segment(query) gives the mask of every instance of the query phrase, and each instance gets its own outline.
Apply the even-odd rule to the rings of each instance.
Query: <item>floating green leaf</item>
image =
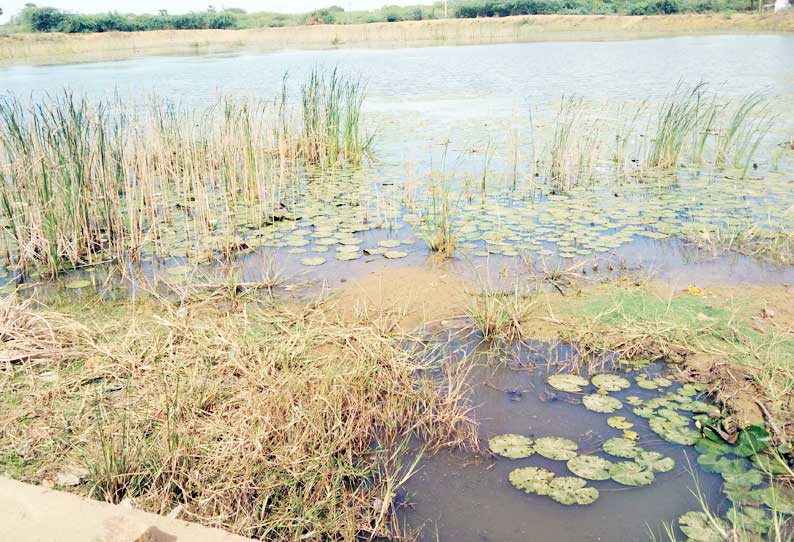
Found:
[[[167,267],[166,270],[167,273],[173,275],[186,275],[191,271],[191,267],[182,265],[176,266]]]
[[[622,404],[619,400],[612,397],[595,394],[585,396],[582,400],[584,405],[589,410],[601,413],[611,413],[622,408]]]
[[[743,457],[748,457],[765,451],[769,446],[771,438],[768,432],[762,427],[758,425],[753,425],[745,428],[739,432],[734,453]]]
[[[568,505],[587,505],[596,501],[599,495],[598,491],[594,488],[590,487],[586,487],[586,482],[584,479],[575,477],[556,477],[548,483],[548,495],[555,501],[561,504]]]
[[[700,438],[695,445],[695,449],[702,454],[712,455],[716,456],[731,453],[733,448],[731,445],[724,442],[716,442],[706,438]]]
[[[740,508],[734,507],[728,510],[726,517],[740,533],[748,531],[762,535],[767,533],[772,525],[772,521],[766,511],[762,509],[748,506]]]
[[[614,392],[629,388],[631,384],[628,380],[618,375],[612,374],[597,374],[591,379],[594,386],[609,392]]]
[[[567,461],[577,455],[578,445],[574,442],[565,438],[555,437],[542,437],[535,440],[535,451],[540,455],[549,459]]]
[[[391,250],[392,251],[387,251],[383,253],[383,256],[388,259],[400,259],[406,257],[408,254],[405,252],[401,251],[397,251]]]
[[[610,478],[609,469],[612,463],[605,459],[598,456],[588,455],[579,455],[567,461],[567,466],[570,471],[580,477],[589,480],[605,480]]]
[[[725,522],[718,518],[710,516],[703,512],[690,511],[679,517],[679,526],[684,534],[693,542],[724,542],[729,531],[729,527]]]
[[[671,471],[675,466],[675,462],[673,458],[663,456],[661,453],[653,451],[642,451],[635,457],[634,461],[643,468],[649,469],[655,473],[663,473]]]
[[[621,430],[624,430],[632,428],[634,424],[630,422],[623,416],[613,416],[607,419],[607,423],[610,427]]]
[[[378,242],[378,246],[384,248],[395,248],[401,245],[401,241],[399,240],[382,240]]]
[[[326,259],[322,257],[307,257],[300,260],[301,264],[305,266],[318,266],[324,264],[326,261]]]
[[[634,440],[617,437],[613,437],[604,442],[602,447],[604,452],[613,456],[630,459],[635,457],[643,450],[639,448]]]
[[[91,286],[92,283],[88,280],[82,279],[78,279],[66,282],[64,286],[68,289],[79,289]]]
[[[509,480],[514,487],[527,493],[533,494],[544,495],[548,494],[549,483],[555,476],[553,473],[545,469],[536,467],[523,467],[511,471],[509,475]]]
[[[682,427],[679,423],[660,416],[656,416],[649,419],[649,425],[652,430],[664,439],[670,442],[681,445],[694,445],[701,437],[698,431],[686,427]]]
[[[762,501],[773,510],[781,514],[794,515],[794,490],[780,486],[772,485],[761,490]]]
[[[489,447],[492,452],[507,458],[514,459],[525,458],[531,456],[534,452],[532,439],[521,435],[513,434],[506,434],[493,437],[489,441]]]
[[[586,379],[578,375],[570,374],[556,374],[551,376],[547,379],[547,383],[552,387],[558,390],[573,393],[582,391],[582,387],[586,386],[590,383]]]
[[[640,465],[632,460],[612,464],[609,470],[609,474],[613,480],[623,485],[632,486],[639,486],[650,485],[654,480],[654,476],[653,471]]]

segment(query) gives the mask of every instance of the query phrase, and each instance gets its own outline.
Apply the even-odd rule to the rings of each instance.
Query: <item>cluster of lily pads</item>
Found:
[[[629,389],[632,384],[629,378],[615,374],[594,374],[590,379],[574,374],[554,374],[546,382],[553,388],[568,393],[581,394],[584,407],[595,412],[612,414],[624,408],[624,402],[630,406],[633,414],[648,421],[649,428],[667,442],[692,447],[700,454],[696,462],[706,472],[718,474],[723,478],[723,492],[733,505],[721,519],[700,510],[689,512],[679,517],[679,526],[689,542],[720,542],[731,525],[763,537],[773,525],[772,510],[779,514],[794,514],[794,492],[774,482],[774,475],[791,472],[783,455],[791,453],[787,446],[771,448],[769,433],[761,426],[751,426],[738,431],[735,442],[726,442],[720,427],[720,409],[698,398],[705,388],[701,385],[685,384],[669,391],[674,383],[666,377],[637,374],[633,383],[643,389],[659,391],[659,395],[649,399],[629,395],[622,401],[608,394]],[[603,442],[601,450],[611,458],[590,454],[580,454],[578,444],[568,439],[557,437],[542,437],[535,440],[523,435],[509,434],[494,436],[489,442],[489,448],[495,454],[511,459],[527,458],[535,454],[554,460],[564,461],[572,476],[560,476],[544,468],[532,466],[514,469],[509,476],[510,482],[518,489],[528,493],[547,496],[564,505],[587,505],[598,499],[600,493],[587,482],[611,480],[626,486],[649,486],[658,474],[675,469],[674,459],[638,446],[639,434],[632,430],[634,423],[627,416],[616,414],[607,418],[607,426],[624,432]],[[584,390],[589,386],[596,388],[592,394]]]
[[[657,452],[643,449],[637,445],[638,434],[631,430],[633,424],[624,416],[611,416],[607,421],[608,426],[623,431],[622,436],[610,438],[602,444],[602,452],[622,461],[612,460],[597,455],[579,454],[577,443],[561,437],[542,437],[534,441],[528,437],[514,434],[499,435],[489,440],[489,447],[493,453],[512,459],[529,457],[535,453],[549,459],[565,461],[568,469],[574,476],[559,477],[546,469],[535,467],[525,467],[514,470],[510,475],[510,481],[515,487],[529,493],[548,496],[557,502],[567,505],[593,503],[599,496],[598,490],[587,485],[587,481],[598,481],[611,480],[626,486],[640,486],[652,484],[656,474],[672,471],[676,461]],[[588,409],[596,412],[610,414],[623,408],[623,402],[607,394],[628,389],[632,383],[626,378],[617,374],[604,373],[594,375],[591,380],[575,374],[556,374],[548,378],[549,385],[561,391],[580,394],[586,386],[593,385],[596,389],[595,393],[584,395],[582,403]],[[658,376],[656,380],[646,380],[656,386],[673,384],[667,379]],[[626,399],[639,406],[643,401],[637,397],[631,397]]]

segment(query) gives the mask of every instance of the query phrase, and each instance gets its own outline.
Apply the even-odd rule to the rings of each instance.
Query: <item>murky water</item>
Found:
[[[360,174],[351,189],[376,218],[363,235],[370,243],[399,238],[412,263],[424,259],[428,251],[410,224],[424,201],[421,186],[427,173],[440,167],[441,156],[457,190],[467,191],[460,220],[462,225],[460,257],[481,266],[509,265],[518,252],[531,251],[537,264],[566,267],[576,260],[608,256],[676,282],[702,282],[794,280],[794,272],[744,257],[704,255],[675,240],[682,230],[717,224],[735,227],[765,219],[772,227],[794,226],[794,214],[788,209],[794,200],[794,153],[779,153],[777,144],[794,131],[794,36],[752,36],[685,37],[631,42],[509,44],[505,45],[388,50],[345,50],[186,57],[160,57],[70,65],[0,67],[0,92],[35,97],[67,88],[99,97],[116,93],[134,100],[153,92],[184,104],[205,105],[224,93],[271,97],[276,95],[285,71],[295,88],[315,66],[337,66],[366,80],[365,122],[376,135],[377,163]],[[576,95],[596,111],[613,112],[616,105],[659,101],[678,81],[687,85],[706,80],[721,98],[727,99],[758,91],[770,98],[770,107],[778,116],[759,153],[761,168],[748,179],[720,182],[721,172],[691,173],[662,189],[627,183],[575,191],[566,200],[555,199],[533,186],[532,161],[549,151],[532,142],[533,137],[552,129],[560,97]],[[291,252],[277,242],[274,247],[289,270],[332,282],[366,273],[379,258],[336,262],[330,252],[323,267],[304,269],[299,260],[313,255],[314,244]],[[495,149],[487,165],[489,181],[485,197],[466,184],[482,175],[488,146]],[[518,178],[510,176],[509,147],[512,136],[521,150]],[[282,225],[275,237],[318,226],[306,220]],[[307,187],[292,205],[317,210],[316,203],[304,199],[311,192]],[[244,265],[248,277],[256,274],[257,264]],[[590,235],[595,218],[600,219],[597,238]],[[337,201],[321,210],[333,215]]]
[[[0,92],[34,97],[68,88],[97,97],[117,93],[135,100],[151,92],[183,103],[206,106],[220,94],[241,93],[268,98],[277,94],[285,70],[295,87],[315,66],[334,66],[359,75],[368,83],[364,122],[377,134],[375,164],[339,181],[334,198],[313,190],[309,179],[288,205],[300,218],[245,237],[248,248],[236,262],[241,280],[257,281],[266,267],[262,254],[275,254],[286,273],[334,285],[384,266],[420,263],[429,254],[415,227],[424,196],[412,188],[445,158],[453,186],[461,193],[460,246],[455,259],[445,264],[470,277],[507,269],[506,276],[521,277],[527,270],[522,254],[530,253],[533,266],[567,266],[581,260],[589,273],[608,274],[630,269],[660,275],[675,284],[794,281],[794,270],[734,254],[713,255],[695,249],[680,240],[681,233],[707,225],[737,225],[758,222],[794,230],[794,156],[778,152],[778,143],[794,131],[794,36],[750,36],[686,37],[632,42],[548,43],[391,50],[346,50],[194,57],[165,57],[70,65],[0,68]],[[723,99],[762,91],[778,118],[766,138],[757,169],[747,179],[724,178],[721,171],[691,172],[664,183],[609,179],[598,185],[574,190],[564,198],[533,185],[532,158],[547,151],[532,146],[532,133],[550,131],[561,96],[576,95],[595,110],[613,112],[616,104],[656,103],[674,88],[677,80],[689,84],[707,80]],[[403,519],[427,541],[638,541],[698,505],[687,489],[693,485],[684,448],[661,441],[643,421],[626,410],[620,412],[635,421],[642,445],[676,459],[675,471],[658,475],[653,486],[629,489],[610,482],[599,483],[600,499],[592,506],[567,509],[545,498],[516,491],[507,478],[515,466],[536,465],[562,474],[565,464],[533,456],[525,460],[487,459],[472,463],[472,458],[440,454],[426,461],[408,486],[411,509],[403,510]],[[566,352],[542,349],[517,356],[523,365],[508,367],[485,363],[472,372],[475,412],[484,438],[503,433],[564,437],[579,441],[581,451],[594,451],[604,439],[619,433],[605,425],[606,417],[565,401],[545,400],[546,359]],[[347,262],[336,259],[332,247],[343,230],[371,250],[383,243],[408,254],[403,258],[389,260],[375,252]],[[523,163],[519,178],[511,177],[508,147],[512,136],[518,139]],[[185,263],[181,256],[161,261],[148,257],[142,266],[147,273],[168,275],[165,266]],[[699,471],[700,482],[709,499],[717,499],[718,479]],[[484,161],[489,163],[488,188],[484,194],[467,186],[481,175]],[[311,256],[327,259],[318,267],[304,268],[299,260]],[[632,390],[614,394],[652,396],[652,392]],[[496,149],[490,163],[482,157],[489,145]],[[201,272],[211,276],[218,268],[208,264]],[[102,270],[84,276],[102,278]],[[322,228],[327,236],[311,236]]]
[[[561,476],[571,476],[564,461],[554,461],[535,454],[525,459],[487,458],[477,461],[468,456],[440,453],[422,462],[419,471],[406,485],[408,506],[402,509],[403,520],[420,533],[419,540],[516,542],[530,540],[554,542],[592,541],[631,542],[650,539],[650,532],[664,540],[663,522],[669,524],[682,514],[700,507],[691,491],[695,485],[689,469],[693,467],[706,500],[718,510],[720,499],[720,478],[698,469],[695,449],[667,443],[649,429],[647,420],[633,414],[626,403],[617,413],[635,424],[632,429],[640,435],[638,446],[674,458],[677,466],[670,472],[657,474],[653,484],[643,487],[626,487],[610,481],[588,483],[600,491],[599,499],[591,505],[564,507],[543,496],[527,494],[514,488],[507,477],[513,469],[530,466],[545,468]],[[472,402],[483,442],[496,435],[518,434],[536,438],[547,436],[563,437],[579,443],[579,454],[593,454],[617,461],[601,451],[601,444],[609,438],[619,436],[622,432],[607,425],[608,415],[589,411],[582,406],[580,396],[555,391],[546,384],[546,379],[575,357],[575,353],[565,345],[530,344],[495,354],[481,345],[473,360],[477,364],[468,379],[473,388]],[[629,395],[651,400],[661,393],[633,387],[610,395],[623,400]],[[662,367],[649,366],[641,371],[656,375]]]

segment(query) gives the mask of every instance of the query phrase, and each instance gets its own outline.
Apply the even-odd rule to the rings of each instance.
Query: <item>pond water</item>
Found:
[[[267,266],[264,257],[274,254],[287,273],[299,272],[312,279],[334,283],[389,265],[417,264],[429,256],[417,225],[429,201],[424,179],[440,168],[456,195],[458,251],[450,266],[469,276],[504,268],[520,278],[528,266],[568,266],[578,262],[601,273],[638,270],[659,275],[676,284],[793,281],[794,268],[731,252],[717,254],[695,248],[683,239],[704,230],[757,226],[761,232],[794,231],[794,155],[779,145],[794,133],[794,36],[738,35],[589,43],[539,43],[390,50],[343,50],[187,57],[149,57],[116,62],[0,68],[0,92],[34,98],[66,88],[98,97],[116,94],[134,101],[152,92],[193,107],[212,104],[220,93],[270,98],[278,94],[285,71],[293,88],[320,64],[360,75],[367,85],[363,122],[376,135],[374,164],[317,184],[309,174],[285,204],[295,218],[239,233],[247,248],[236,262],[243,280],[257,281]],[[694,484],[686,470],[688,449],[659,440],[644,421],[625,410],[645,447],[676,459],[676,469],[659,475],[652,486],[629,489],[609,481],[599,483],[600,497],[594,505],[569,510],[544,497],[521,493],[507,479],[515,466],[540,466],[561,474],[565,464],[534,456],[523,460],[485,459],[478,461],[440,454],[426,461],[408,486],[411,508],[402,517],[424,540],[519,541],[636,541],[699,505],[687,489]],[[563,196],[545,184],[536,164],[549,154],[549,141],[563,96],[577,96],[587,109],[577,121],[584,137],[589,129],[603,130],[601,141],[609,141],[624,108],[658,107],[678,84],[693,85],[705,80],[721,101],[761,92],[775,121],[763,134],[748,175],[701,164],[662,175],[633,169],[634,148],[624,157],[629,171],[616,177],[611,149],[594,158],[595,181],[573,186]],[[517,354],[519,367],[478,366],[472,374],[476,412],[484,439],[503,433],[564,437],[577,441],[582,451],[596,451],[604,439],[620,433],[606,425],[606,416],[548,396],[545,361],[566,351],[544,348]],[[161,260],[144,250],[143,268],[149,274],[189,279],[193,275],[182,268],[191,260],[176,252]],[[708,500],[718,499],[719,477],[698,472]],[[166,232],[174,238],[190,221],[178,217]],[[649,399],[653,392],[633,389],[614,394],[621,399],[632,393]],[[191,243],[176,240],[173,245],[189,253]],[[198,272],[211,276],[218,269],[209,264]],[[103,270],[83,274],[99,283]]]
[[[548,459],[536,453],[527,458],[511,459],[496,456],[475,461],[469,457],[442,452],[421,463],[420,469],[407,484],[409,507],[404,509],[403,516],[409,525],[420,531],[419,540],[473,540],[507,542],[531,540],[629,542],[649,539],[652,533],[665,541],[662,522],[670,522],[688,511],[701,509],[690,489],[696,488],[689,468],[697,474],[699,486],[708,503],[719,510],[721,478],[698,469],[696,460],[698,455],[693,448],[666,442],[648,428],[648,421],[632,413],[632,407],[624,401],[630,396],[649,400],[670,390],[644,390],[635,386],[610,395],[625,403],[614,415],[624,416],[639,436],[638,447],[675,459],[675,466],[671,471],[657,474],[652,484],[641,487],[629,487],[610,480],[587,483],[600,491],[597,501],[587,506],[561,506],[546,496],[527,494],[514,488],[509,480],[510,471],[524,467],[542,467],[560,476],[572,476],[564,461]],[[546,380],[578,357],[569,346],[536,343],[511,348],[508,355],[481,347],[474,355],[475,366],[469,380],[473,388],[472,402],[484,445],[495,435],[518,434],[535,439],[543,437],[562,437],[578,443],[578,454],[596,455],[612,462],[626,461],[603,452],[601,444],[613,437],[621,437],[623,431],[608,426],[607,419],[613,415],[590,411],[581,404],[583,395],[594,392],[592,387],[583,387],[583,393],[569,393],[553,390]],[[653,365],[635,373],[619,373],[631,380],[639,374],[659,375],[663,368]]]
[[[794,130],[794,37],[779,35],[685,37],[637,41],[582,43],[539,43],[390,50],[343,50],[187,57],[151,57],[113,62],[0,68],[0,92],[35,98],[67,88],[91,96],[119,95],[134,100],[153,93],[184,104],[200,106],[212,103],[221,93],[269,98],[277,94],[285,72],[294,88],[318,65],[360,75],[368,87],[364,108],[365,124],[375,136],[376,163],[337,181],[331,193],[305,184],[291,203],[296,214],[311,214],[314,218],[273,227],[272,233],[251,232],[246,245],[278,251],[285,266],[314,278],[334,280],[367,272],[380,257],[335,261],[334,254],[308,237],[309,244],[294,241],[315,228],[340,237],[340,213],[345,212],[346,233],[364,231],[372,249],[378,241],[398,239],[412,264],[428,255],[415,226],[428,202],[423,180],[433,171],[444,170],[458,196],[459,257],[487,266],[511,264],[521,252],[543,266],[567,266],[579,260],[609,257],[677,282],[794,280],[793,270],[733,254],[725,257],[693,250],[679,238],[718,227],[737,229],[760,223],[763,231],[794,227],[794,155],[779,146]],[[544,186],[537,165],[549,152],[546,141],[551,138],[562,97],[578,96],[587,112],[579,121],[585,132],[594,126],[608,142],[623,108],[640,107],[645,100],[653,108],[674,90],[677,81],[686,86],[705,81],[722,101],[760,91],[767,99],[775,120],[753,159],[756,165],[745,179],[712,167],[699,167],[649,183],[634,171],[617,180],[611,170],[611,149],[596,149],[590,170],[603,180],[596,185],[578,186],[561,198]],[[325,265],[306,269],[301,259],[324,257]],[[362,210],[376,217],[362,229]],[[488,178],[484,193],[477,189],[484,170]],[[628,150],[627,164],[636,157]]]

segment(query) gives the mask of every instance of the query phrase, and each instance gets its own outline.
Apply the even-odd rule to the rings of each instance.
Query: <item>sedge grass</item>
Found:
[[[50,276],[63,269],[113,260],[123,264],[138,260],[143,250],[172,256],[176,245],[195,255],[207,250],[230,254],[239,243],[241,227],[261,228],[283,217],[283,204],[294,192],[298,165],[317,163],[338,167],[360,164],[368,155],[372,139],[364,138],[359,127],[363,90],[360,80],[350,80],[335,71],[327,78],[316,71],[304,89],[303,119],[299,124],[287,104],[286,89],[273,103],[247,98],[220,97],[207,109],[188,109],[152,96],[143,107],[114,98],[93,101],[67,91],[31,104],[14,97],[0,99],[0,206],[15,247],[14,263],[24,270],[39,269]]]

